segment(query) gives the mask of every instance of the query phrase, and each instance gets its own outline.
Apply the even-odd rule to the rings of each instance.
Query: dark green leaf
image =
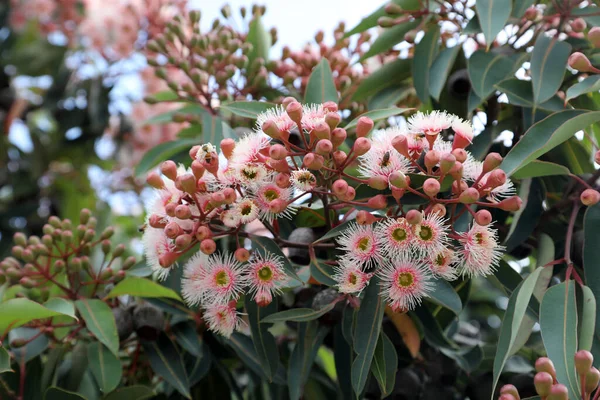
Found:
[[[534,107],[533,88],[531,81],[526,81],[515,78],[510,78],[502,81],[495,85],[498,90],[506,94],[510,103],[514,105],[531,108]],[[557,96],[553,96],[548,100],[536,106],[536,109],[550,111],[560,111],[565,109],[564,102]]]
[[[3,373],[8,371],[12,371],[11,364],[10,356],[6,349],[4,347],[0,347],[0,373]]]
[[[461,49],[459,45],[442,50],[436,58],[431,67],[429,74],[429,91],[432,97],[437,101],[439,101],[441,93],[454,64],[457,56]]]
[[[552,38],[547,37],[543,31],[537,38],[532,54],[530,68],[533,87],[534,103],[539,104],[551,98],[557,91],[562,83],[566,68],[568,58],[571,52],[571,47],[568,43]]]
[[[185,151],[186,152],[194,145],[198,145],[198,139],[182,139],[163,143],[162,143],[154,147],[144,154],[142,158],[135,168],[135,172],[136,176],[139,176],[157,165],[161,162],[167,160],[180,153]]]
[[[311,259],[310,270],[311,276],[319,282],[325,285],[330,286],[334,286],[337,282],[333,279],[334,271],[333,267],[325,263],[325,261],[317,259]]]
[[[593,123],[600,121],[600,112],[593,112],[581,110],[565,110],[551,115],[539,122],[533,125],[513,147],[504,159],[501,167],[509,177],[516,171],[565,141],[575,134],[576,132],[585,128]]]
[[[496,54],[479,50],[472,54],[468,61],[468,71],[472,86],[472,88],[480,99],[486,99],[494,90],[494,85],[499,82],[505,79],[512,73],[514,65],[510,58],[500,54]]]
[[[164,124],[173,122],[173,116],[177,114],[187,115],[202,116],[210,113],[198,104],[190,104],[176,110],[172,110],[155,116],[145,121],[144,125],[149,125]]]
[[[296,345],[290,357],[288,372],[288,381],[290,400],[298,400],[302,397],[302,392],[308,378],[313,363],[317,353],[329,329],[319,325],[315,320],[308,322],[303,322],[299,323],[297,341]]]
[[[373,361],[371,367],[371,371],[376,379],[380,388],[382,394],[382,398],[389,396],[394,388],[396,374],[398,366],[398,359],[396,351],[393,344],[385,333],[381,332],[375,351]]]
[[[172,332],[175,336],[175,340],[187,351],[197,357],[202,357],[202,342],[199,335],[196,331],[195,327],[195,323],[191,321],[186,321],[175,324],[172,328]]]
[[[533,0],[514,0],[513,8],[512,12],[512,16],[519,19],[524,16],[525,11],[532,5],[533,5],[535,1]]]
[[[584,243],[583,248],[584,253],[583,258],[585,278],[585,282],[593,294],[596,299],[600,299],[600,270],[597,266],[600,259],[600,246],[598,246],[598,239],[600,236],[600,204],[589,207],[585,212],[584,221]],[[600,342],[600,307],[597,306],[595,318],[595,338]]]
[[[326,58],[322,58],[318,65],[312,71],[307,84],[304,102],[308,104],[314,103],[315,104],[320,104],[329,101],[338,102],[338,94],[335,85],[330,65]]]
[[[507,21],[511,13],[512,5],[512,1],[490,0],[476,0],[476,10],[480,25],[486,41],[487,47],[489,49],[494,41],[498,33],[504,29]]]
[[[297,308],[283,311],[272,314],[263,319],[260,323],[272,323],[286,321],[300,322],[304,322],[311,321],[317,319],[333,309],[337,303],[334,302],[323,307],[318,310],[315,310],[311,308]]]
[[[149,387],[144,386],[140,385],[131,386],[120,388],[112,392],[105,396],[104,400],[143,400],[151,398],[154,394],[153,390]]]
[[[439,48],[440,28],[436,25],[425,34],[421,40],[415,47],[413,61],[413,79],[414,85],[417,95],[422,102],[426,104],[429,102],[430,70]],[[398,25],[402,26],[403,24]]]
[[[554,286],[547,290],[542,300],[540,311],[540,325],[542,338],[547,354],[554,364],[556,371],[556,379],[569,389],[569,398],[574,399],[581,398],[577,375],[574,365],[574,356],[577,350],[577,310],[575,296],[575,281],[568,281]]]
[[[515,213],[506,238],[504,244],[509,252],[525,241],[536,227],[543,212],[543,203],[546,199],[546,192],[541,179],[532,179],[530,178],[523,181],[519,189],[519,196],[523,201],[522,207]]]
[[[65,390],[61,388],[55,387],[50,387],[45,391],[44,396],[44,400],[86,400],[84,397],[77,393]]]
[[[565,166],[549,162],[544,161],[534,160],[524,166],[513,173],[512,178],[517,179],[523,179],[539,177],[561,175],[569,175],[570,173],[569,169]]]
[[[462,310],[462,303],[460,298],[451,285],[446,281],[442,279],[435,279],[431,282],[433,283],[433,288],[430,294],[430,299],[437,304],[449,309],[458,315]]]
[[[258,375],[268,380],[265,371],[262,367],[251,338],[238,332],[234,332],[230,338],[224,342],[230,345],[244,364]]]
[[[235,136],[232,130],[223,120],[223,119],[217,116],[208,114],[202,116],[202,130],[203,132],[201,140],[205,143],[210,143],[217,144],[221,142],[224,138],[231,138]],[[196,139],[196,145],[198,142]]]
[[[359,61],[363,61],[371,57],[389,50],[395,46],[395,45],[404,41],[404,37],[407,32],[417,27],[421,20],[416,18],[414,21],[402,23],[386,29],[376,38],[369,48],[369,50],[362,55]]]
[[[9,329],[13,329],[19,327],[28,322],[38,319],[42,319],[66,314],[47,308],[35,302],[25,298],[14,298],[0,304],[0,332],[4,333]]]
[[[583,294],[582,297],[582,316],[581,323],[578,346],[578,350],[587,350],[591,352],[595,334],[597,306],[595,297],[591,289],[587,286],[583,286],[582,289]]]
[[[41,390],[44,391],[49,387],[57,383],[55,377],[57,375],[57,371],[60,364],[63,360],[64,356],[67,351],[67,345],[60,345],[50,350],[47,356],[41,380]]]
[[[149,279],[131,276],[126,278],[115,286],[105,298],[112,298],[123,295],[129,295],[138,297],[155,298],[171,298],[177,300],[182,301],[181,297],[174,291]]]
[[[88,345],[87,352],[89,367],[93,375],[96,382],[103,393],[108,393],[114,390],[120,383],[122,374],[122,367],[120,359],[118,358],[102,344],[98,342],[93,342]]]
[[[276,312],[277,310],[277,302],[273,301],[267,307],[260,307],[256,302],[251,299],[251,296],[246,296],[245,301],[245,306],[256,353],[267,378],[272,382],[279,365],[279,356],[277,346],[275,339],[268,329],[273,324],[260,323],[262,319]]]
[[[381,325],[383,317],[385,306],[379,293],[379,278],[373,277],[365,290],[365,294],[360,306],[357,316],[356,326],[354,334],[354,349],[357,355],[352,365],[352,385],[356,394],[358,394],[362,392],[369,374],[371,364],[381,329]]]
[[[252,241],[252,246],[260,255],[266,256],[269,254],[273,254],[281,257],[286,273],[291,277],[301,281],[296,272],[293,266],[289,260],[284,254],[276,243],[271,239],[267,237],[263,236],[252,235],[248,237]]]
[[[408,59],[398,59],[392,62],[384,64],[383,66],[372,73],[359,84],[352,98],[355,101],[361,101],[389,87],[394,87],[410,77],[411,73],[412,60]]]
[[[187,374],[181,356],[173,343],[165,333],[161,333],[159,337],[156,341],[142,341],[143,348],[149,360],[153,371],[174,387],[177,391],[187,398],[191,398]]]
[[[362,117],[367,117],[375,121],[386,119],[392,116],[398,115],[410,110],[410,109],[394,107],[390,108],[370,111],[360,115],[354,119],[343,128],[347,131],[349,131],[357,126],[358,120]]]
[[[330,230],[324,235],[314,242],[318,243],[326,241],[326,240],[334,238],[338,236],[345,230],[349,227],[350,224],[355,223],[354,221],[347,221],[338,225],[334,228]]]
[[[246,38],[246,42],[251,44],[252,48],[248,55],[248,65],[252,66],[255,61],[260,58],[266,63],[269,59],[269,51],[272,45],[272,39],[270,33],[265,28],[261,17],[259,13],[255,14],[250,22],[249,27],[248,34]]]
[[[275,107],[275,104],[267,102],[257,101],[237,101],[235,102],[225,103],[220,106],[220,109],[225,110],[233,114],[247,118],[256,119],[258,115],[270,109]]]
[[[114,316],[109,306],[101,300],[91,299],[83,299],[75,302],[76,308],[86,323],[87,327],[94,336],[101,342],[114,354],[118,357],[119,344],[119,340]]]
[[[350,345],[352,341],[348,342],[344,337],[342,324],[338,324],[334,329],[334,357],[339,389],[343,398],[347,399],[354,398],[351,380],[351,367],[354,353]],[[344,311],[344,316],[348,309],[347,307]]]
[[[577,83],[572,86],[568,89],[566,93],[566,97],[565,101],[567,102],[572,99],[584,94],[590,93],[594,93],[600,91],[600,75],[592,75]]]

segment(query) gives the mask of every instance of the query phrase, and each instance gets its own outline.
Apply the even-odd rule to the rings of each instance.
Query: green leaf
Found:
[[[505,157],[500,167],[510,176],[516,171],[567,140],[577,132],[596,122],[600,121],[600,112],[593,112],[581,110],[565,110],[551,115],[533,125],[523,136]]]
[[[265,379],[268,379],[263,368],[262,367],[251,338],[238,332],[234,332],[230,338],[225,341],[228,345],[232,347],[235,352],[244,364],[257,374]]]
[[[460,298],[452,286],[446,281],[442,279],[432,279],[433,288],[430,294],[430,299],[437,304],[449,309],[457,315],[462,311],[462,303]]]
[[[393,108],[382,109],[370,111],[362,114],[354,119],[343,128],[347,131],[349,131],[357,126],[358,120],[362,117],[367,117],[371,119],[375,122],[384,119],[397,115],[401,114],[412,109],[404,108],[391,107]]]
[[[519,328],[526,314],[526,311],[538,278],[540,274],[544,271],[544,268],[537,268],[534,272],[525,279],[513,293],[510,298],[504,317],[501,328],[493,366],[493,374],[494,378],[492,392],[493,393],[498,383],[501,373],[508,358],[511,354],[511,350],[516,339]]]
[[[549,176],[564,175],[569,175],[570,173],[569,169],[565,166],[549,162],[537,160],[534,160],[516,171],[512,174],[512,178],[517,179],[525,179],[529,178]]]
[[[202,116],[210,113],[198,104],[190,104],[176,110],[172,110],[152,117],[144,122],[144,125],[148,125],[165,124],[173,122],[173,116],[177,114],[187,115]]]
[[[360,62],[376,55],[387,51],[394,47],[395,45],[404,41],[404,35],[411,30],[417,27],[421,20],[419,17],[413,21],[400,24],[393,26],[394,27],[384,29],[371,45],[368,51],[363,54],[359,60]]]
[[[496,54],[489,52],[485,52],[482,50],[478,50],[469,57],[467,67],[473,90],[480,99],[486,99],[494,90],[494,85],[510,76],[513,70],[514,66],[511,59],[501,54]]]
[[[45,307],[35,302],[25,298],[14,298],[0,304],[0,334],[4,334],[7,330],[19,327],[33,320],[65,315],[61,312],[56,311]]]
[[[299,281],[301,281],[296,272],[293,266],[289,260],[281,250],[277,244],[271,239],[267,237],[254,235],[250,235],[249,238],[252,242],[252,246],[257,252],[263,256],[267,256],[269,253],[279,256],[283,262],[284,269],[287,274],[291,277]]]
[[[9,371],[13,371],[11,367],[11,363],[10,356],[8,352],[4,347],[0,347],[0,373],[8,372]]]
[[[311,277],[315,279],[319,282],[325,285],[330,286],[334,286],[337,282],[333,279],[334,271],[333,267],[325,263],[325,261],[317,259],[311,259],[310,268]]]
[[[440,30],[439,26],[435,25],[425,34],[421,40],[415,47],[413,61],[413,79],[414,85],[417,95],[421,101],[426,105],[429,101],[430,71],[435,57],[438,51],[439,47]],[[398,25],[402,26],[403,24]]]
[[[582,315],[578,347],[579,350],[586,350],[591,351],[594,339],[596,320],[597,306],[595,297],[591,289],[587,286],[583,286],[582,289],[583,294],[582,299]]]
[[[317,310],[310,308],[299,308],[287,310],[275,313],[268,316],[261,320],[261,323],[273,323],[286,321],[301,322],[306,322],[314,320],[319,318],[327,313],[333,309],[337,303],[333,302]]]
[[[223,119],[217,116],[209,114],[205,114],[202,118],[202,130],[203,132],[201,140],[205,143],[210,143],[217,144],[221,142],[224,138],[231,138],[235,136],[232,130],[223,120]]]
[[[197,357],[203,357],[203,345],[199,335],[196,330],[196,326],[194,322],[190,321],[186,321],[175,324],[171,329],[176,341],[187,351],[191,354]]]
[[[412,59],[398,59],[396,60],[385,64],[365,78],[358,86],[352,98],[355,101],[361,101],[389,87],[396,86],[410,77],[411,73]]]
[[[256,119],[258,115],[265,112],[270,109],[275,107],[275,104],[267,102],[257,101],[237,101],[235,102],[225,103],[220,105],[220,109],[227,111],[239,116],[247,118]]]
[[[432,97],[437,101],[439,100],[445,84],[455,62],[457,56],[461,50],[461,46],[458,45],[453,47],[442,50],[436,58],[431,67],[429,74],[429,91]]]
[[[121,388],[114,391],[105,396],[103,400],[142,400],[151,398],[155,395],[154,391],[149,387],[144,386],[140,385],[134,385]]]
[[[83,396],[77,393],[65,390],[61,388],[55,387],[50,387],[45,391],[44,396],[44,400],[87,400]]]
[[[174,92],[170,90],[165,90],[167,91],[163,91],[149,95],[148,97],[151,101],[152,102],[168,102],[177,101],[179,100],[179,96]]]
[[[546,199],[546,190],[541,180],[529,178],[521,182],[519,190],[519,196],[523,201],[522,207],[515,213],[506,238],[504,244],[509,252],[525,241],[537,226],[544,209],[543,204]]]
[[[329,101],[338,102],[338,94],[335,85],[330,65],[326,58],[322,58],[318,65],[312,71],[307,84],[304,101],[307,104],[320,104]]]
[[[148,279],[134,276],[129,276],[115,286],[105,298],[112,298],[123,295],[128,295],[149,298],[169,298],[182,301],[181,297],[174,291],[166,287]]]
[[[600,75],[592,75],[577,83],[567,89],[565,102],[584,94],[590,93],[594,93],[600,91]]]
[[[551,98],[557,91],[562,83],[566,69],[568,58],[571,52],[571,45],[563,41],[559,41],[555,38],[548,38],[543,31],[537,38],[532,54],[530,71],[533,87],[534,103],[539,104]]]
[[[342,223],[330,230],[324,235],[314,242],[314,243],[318,243],[326,241],[326,240],[334,238],[338,236],[345,230],[353,223],[355,223],[355,222],[351,220]]]
[[[569,398],[574,399],[581,398],[577,376],[574,365],[574,356],[577,350],[577,310],[575,296],[575,281],[568,281],[554,286],[547,290],[542,300],[540,311],[540,325],[543,342],[549,358],[553,361],[556,371],[557,380],[569,389]]]
[[[265,307],[260,307],[256,302],[251,299],[251,296],[246,296],[245,301],[245,307],[248,315],[248,319],[256,353],[266,376],[269,381],[273,381],[273,377],[277,371],[279,364],[279,356],[276,342],[274,336],[267,330],[272,324],[260,324],[261,320],[277,311],[277,303],[275,300]]]
[[[358,311],[355,331],[354,334],[354,349],[357,355],[352,365],[352,383],[355,393],[360,394],[364,389],[371,365],[380,332],[385,306],[379,293],[379,278],[373,277],[365,290],[365,294]]]
[[[535,104],[533,96],[533,87],[531,81],[526,81],[515,78],[510,78],[502,81],[495,85],[498,90],[506,94],[510,103],[517,106],[533,108]],[[558,96],[554,96],[541,104],[536,105],[536,109],[550,111],[560,111],[565,109],[564,102]]]
[[[487,45],[487,49],[489,49],[494,41],[499,32],[503,30],[511,13],[512,7],[512,1],[492,0],[476,0],[476,10],[480,25]]]
[[[288,383],[290,399],[295,400],[300,399],[319,348],[328,332],[327,328],[320,326],[318,322],[314,321],[302,322],[298,324],[298,339],[290,358],[288,370]]]
[[[68,349],[66,345],[58,345],[52,349],[48,352],[42,375],[41,382],[41,390],[44,391],[52,385],[56,383],[56,377],[59,365],[61,364],[64,357]]]
[[[182,139],[163,143],[162,143],[154,147],[144,154],[142,158],[135,168],[135,175],[139,176],[157,165],[161,162],[167,160],[180,153],[188,150],[193,146],[198,144],[199,140],[197,139]]]
[[[55,297],[50,299],[44,303],[44,306],[49,309],[60,313],[78,320],[75,314],[75,307],[72,301],[61,298]]]
[[[600,299],[600,268],[598,268],[598,260],[600,260],[600,246],[598,246],[598,237],[600,237],[600,204],[588,207],[584,216],[584,232],[583,259],[585,279],[586,284],[592,292],[596,299]],[[595,318],[595,338],[600,342],[600,307],[597,307]]]
[[[375,94],[368,102],[368,110],[375,110],[392,107],[402,101],[415,92],[412,85],[404,84],[399,84],[397,85],[391,86],[384,89]]]
[[[187,374],[181,356],[172,341],[165,333],[161,333],[159,337],[156,341],[142,341],[142,345],[154,372],[170,384],[180,393],[185,397],[191,399]]]
[[[86,323],[88,330],[114,354],[118,357],[119,344],[119,340],[114,316],[109,306],[101,300],[93,299],[83,299],[75,302],[76,308]]]
[[[261,58],[266,63],[269,59],[269,51],[272,45],[272,38],[269,32],[265,28],[260,14],[255,14],[250,22],[249,27],[248,34],[246,38],[246,42],[251,44],[252,48],[248,54],[248,65],[252,66],[255,60]]]
[[[381,332],[375,351],[373,361],[371,367],[371,371],[376,379],[380,388],[382,394],[382,398],[389,396],[394,388],[396,374],[398,366],[398,357],[394,346],[391,341],[385,333]]]
[[[524,16],[525,11],[532,5],[533,5],[535,1],[533,0],[514,0],[513,8],[512,12],[512,16],[519,19]]]
[[[87,348],[87,352],[89,367],[94,378],[100,389],[104,393],[108,393],[117,388],[121,380],[122,372],[122,365],[120,359],[116,357],[113,353],[102,344],[98,342],[91,342]]]

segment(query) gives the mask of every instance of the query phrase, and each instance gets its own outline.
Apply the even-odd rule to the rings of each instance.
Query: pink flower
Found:
[[[235,228],[239,226],[241,223],[241,218],[237,210],[235,209],[230,209],[223,211],[220,216],[222,221],[224,225],[231,228]]]
[[[375,233],[372,225],[365,225],[351,224],[337,239],[340,249],[345,252],[345,256],[347,260],[356,264],[362,267],[369,267],[373,265],[377,262],[382,259],[382,251],[380,239]]]
[[[280,287],[287,281],[287,276],[284,271],[282,258],[268,252],[267,256],[257,255],[248,262],[245,278],[249,284],[249,292],[253,294],[253,299],[261,306],[265,306],[271,303],[273,294],[277,294],[281,291]]]
[[[436,276],[444,279],[448,281],[456,280],[457,275],[456,270],[454,266],[456,259],[455,253],[452,249],[448,248],[444,248],[443,250],[437,253],[432,254],[429,260],[429,266],[432,273]]]
[[[420,112],[418,112],[411,117],[408,121],[409,130],[413,133],[419,133],[427,135],[437,135],[442,131],[451,127],[454,121],[454,117],[443,111],[433,111],[427,114]]]
[[[400,256],[411,251],[411,248],[414,241],[414,236],[412,230],[412,226],[403,218],[394,219],[392,218],[388,218],[377,225],[376,231],[376,235],[381,241],[382,254],[388,259]]]
[[[303,128],[308,131],[312,131],[318,124],[325,121],[325,117],[328,112],[329,111],[325,110],[321,104],[313,104],[309,105],[303,105],[302,124]]]
[[[472,276],[480,275],[485,276],[493,273],[502,257],[505,247],[498,244],[497,231],[488,226],[481,226],[475,223],[468,232],[460,234],[459,244],[463,247],[459,251],[459,261],[463,275]]]
[[[507,178],[505,183],[499,186],[486,190],[488,200],[495,202],[497,202],[504,198],[510,197],[516,194],[516,191],[514,185],[511,180]],[[463,174],[465,179],[473,182],[479,178],[483,170],[483,163],[479,161],[474,160],[468,164],[464,164]],[[485,187],[488,181],[488,178],[491,172],[488,172],[479,180],[478,187]]]
[[[274,122],[278,129],[283,132],[288,132],[295,127],[295,124],[290,118],[283,107],[284,106],[277,106],[262,113],[257,116],[257,123],[256,125],[258,130],[261,130],[264,123],[268,121]]]
[[[263,164],[245,164],[243,165],[239,165],[236,169],[235,174],[238,182],[247,187],[253,189],[265,184],[272,179],[272,175],[266,168]]]
[[[227,256],[213,255],[209,257],[199,252],[188,261],[185,267],[182,283],[182,291],[184,299],[190,304],[224,304],[232,300],[236,300],[242,292],[247,283],[242,271],[242,265],[231,255]]]
[[[234,331],[240,329],[243,323],[235,307],[235,302],[231,302],[226,304],[211,304],[206,307],[203,317],[207,323],[209,330],[214,332],[227,338],[231,336]]]
[[[407,311],[413,309],[421,303],[422,298],[428,295],[431,291],[433,287],[431,282],[432,278],[426,265],[421,262],[403,256],[390,263],[385,263],[378,273],[381,280],[382,295],[394,311]]]
[[[290,218],[296,212],[296,207],[291,204],[287,204],[292,198],[292,190],[289,188],[281,188],[272,182],[259,187],[256,192],[255,197],[255,201],[259,208],[261,217],[270,222],[276,217],[281,217]],[[281,204],[284,207],[280,208]]]
[[[234,149],[228,164],[233,167],[242,167],[248,164],[263,162],[265,158],[260,152],[265,149],[266,149],[269,144],[271,139],[262,132],[254,132],[246,135],[239,140]]]
[[[334,273],[333,278],[337,283],[338,290],[343,293],[358,295],[367,285],[372,275],[368,273],[363,272],[359,266],[351,259],[343,257],[338,261],[338,265],[334,269]]]
[[[299,169],[291,173],[290,182],[292,183],[293,187],[302,192],[307,192],[313,189],[316,185],[316,177],[309,170],[305,169]]]
[[[237,215],[239,216],[241,224],[247,224],[257,219],[260,211],[259,208],[253,200],[248,198],[243,198],[235,204],[234,209]]]
[[[370,151],[359,157],[360,166],[359,171],[363,177],[368,178],[379,176],[384,177],[387,181],[391,173],[399,171],[406,174],[413,170],[408,160],[394,149],[392,142],[393,138],[398,135],[397,129],[388,129],[374,132],[372,139]]]
[[[144,232],[142,240],[144,247],[144,253],[148,264],[157,276],[159,280],[164,280],[168,275],[172,267],[168,268],[161,267],[160,258],[166,254],[174,252],[176,249],[173,241],[166,236],[163,229],[151,228],[148,225]]]
[[[463,120],[457,117],[456,116],[452,124],[452,129],[455,135],[454,134],[453,148],[464,148],[471,144],[474,136],[473,129],[471,123],[468,121]]]
[[[445,220],[437,213],[431,213],[427,215],[423,215],[422,221],[414,226],[413,225],[414,242],[413,240],[414,249],[421,255],[430,255],[439,252],[444,249],[448,240],[447,235],[447,227],[445,224]]]

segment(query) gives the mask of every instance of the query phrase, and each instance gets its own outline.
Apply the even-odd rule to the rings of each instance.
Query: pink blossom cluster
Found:
[[[278,219],[294,216],[304,199],[322,200],[330,227],[348,223],[336,240],[340,252],[333,277],[344,296],[358,296],[375,274],[380,278],[381,294],[393,309],[405,311],[413,308],[432,291],[435,279],[451,280],[459,276],[487,275],[493,273],[503,252],[496,230],[491,227],[492,214],[483,207],[515,211],[522,205],[505,173],[498,166],[503,158],[491,152],[482,163],[476,160],[465,149],[474,137],[470,123],[443,112],[417,113],[408,120],[408,129],[391,128],[371,133],[374,123],[367,116],[358,119],[353,140],[340,125],[341,116],[335,103],[303,105],[288,97],[283,103],[258,116],[255,131],[237,140],[222,139],[219,150],[211,143],[195,146],[190,150],[191,164],[189,168],[167,160],[160,166],[161,173],[151,172],[146,181],[156,189],[156,196],[148,208],[148,219],[144,237],[147,260],[160,278],[165,278],[180,256],[199,245],[199,251],[185,266],[183,292],[188,303],[202,305],[209,328],[228,336],[240,323],[236,305],[239,296],[246,292],[261,306],[267,305],[287,281],[282,258],[274,254],[249,252],[239,240],[248,236],[244,226],[259,221],[273,233],[275,242],[282,247],[304,246],[314,258],[313,244],[292,243],[279,237]],[[234,255],[215,255],[217,238],[233,237],[237,246]],[[475,218],[471,228],[465,232],[455,232],[454,223],[466,211]],[[357,198],[357,189],[366,184],[380,193],[363,199]],[[403,203],[404,194],[420,196],[424,204],[419,207]],[[411,176],[424,178],[421,184],[411,183]],[[346,221],[357,207],[356,222]],[[476,212],[470,209],[475,205],[481,208]]]

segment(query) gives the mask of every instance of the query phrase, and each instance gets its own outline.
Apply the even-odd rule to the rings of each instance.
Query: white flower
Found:
[[[502,256],[505,247],[498,244],[497,231],[489,226],[482,226],[474,223],[469,231],[460,234],[459,242],[461,246],[458,252],[459,263],[463,274],[471,277],[478,275],[484,276],[492,274],[495,270]]]
[[[428,135],[433,134],[438,134],[443,130],[450,128],[454,121],[454,117],[444,111],[433,111],[427,114],[420,112],[418,112],[411,117],[408,121],[409,130],[413,133],[420,133]]]
[[[165,234],[163,229],[153,228],[147,225],[142,239],[146,261],[159,280],[165,280],[173,266],[165,268],[160,265],[160,257],[168,253],[173,253],[176,249],[174,243]]]
[[[343,231],[341,235],[337,237],[337,241],[340,246],[340,250],[344,251],[346,259],[362,267],[369,267],[374,265],[382,259],[380,238],[375,232],[371,225],[365,225],[351,224],[348,228]]]
[[[368,178],[380,176],[388,180],[390,174],[399,171],[406,174],[413,170],[409,161],[403,156],[396,151],[392,145],[392,140],[399,134],[397,129],[386,129],[373,132],[371,147],[369,151],[358,158],[360,163],[359,170],[361,176]]]
[[[305,192],[311,191],[316,185],[316,177],[309,170],[305,169],[301,169],[294,171],[292,171],[291,175],[290,180],[294,188],[300,191]]]

